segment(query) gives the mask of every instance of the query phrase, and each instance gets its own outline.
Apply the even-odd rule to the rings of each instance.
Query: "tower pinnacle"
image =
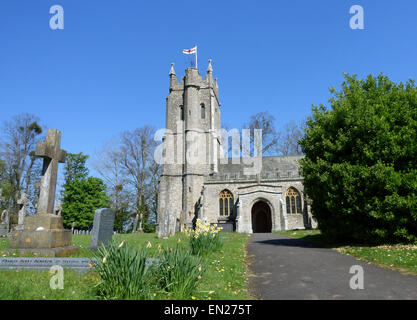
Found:
[[[171,63],[171,67],[170,71],[169,76],[173,76],[172,75],[176,76],[174,68],[174,63]]]
[[[212,60],[210,58],[208,61],[209,63],[207,71],[207,73],[213,73],[213,69],[211,64]]]

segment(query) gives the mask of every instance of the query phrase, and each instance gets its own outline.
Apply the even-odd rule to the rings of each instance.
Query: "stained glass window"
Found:
[[[219,198],[219,204],[220,216],[229,216],[232,214],[233,204],[233,195],[230,191],[226,190],[224,190],[220,193]]]
[[[302,212],[302,208],[301,195],[295,188],[291,187],[287,190],[286,197],[286,208],[287,214],[301,214]]]

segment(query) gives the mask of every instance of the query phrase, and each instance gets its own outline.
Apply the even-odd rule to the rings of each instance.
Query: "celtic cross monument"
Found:
[[[46,141],[37,144],[35,154],[38,157],[43,158],[43,165],[39,197],[36,214],[26,218],[23,230],[19,230],[11,234],[10,241],[10,249],[19,251],[23,253],[30,252],[45,256],[65,256],[75,253],[79,248],[71,245],[72,234],[71,230],[64,230],[63,225],[63,217],[54,214],[54,208],[56,187],[58,171],[58,163],[65,163],[66,152],[60,148],[61,136],[61,131],[54,129],[47,129]]]

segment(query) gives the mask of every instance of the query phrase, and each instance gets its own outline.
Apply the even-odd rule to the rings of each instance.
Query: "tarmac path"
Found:
[[[261,299],[270,300],[299,299],[313,300],[354,299],[417,299],[417,276],[403,274],[399,272],[379,267],[343,254],[331,249],[321,247],[316,244],[300,239],[294,239],[274,234],[267,234],[255,233],[251,237],[247,246],[247,251],[250,263],[250,269],[253,274],[249,280],[249,287],[252,294]],[[363,280],[364,289],[350,289],[351,277],[358,277],[357,271],[350,273],[350,267],[358,265],[363,268]]]

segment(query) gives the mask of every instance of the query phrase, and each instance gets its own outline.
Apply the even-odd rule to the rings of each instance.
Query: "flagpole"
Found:
[[[197,54],[198,50],[197,45],[195,46],[196,48],[196,69],[198,70],[197,58]]]

